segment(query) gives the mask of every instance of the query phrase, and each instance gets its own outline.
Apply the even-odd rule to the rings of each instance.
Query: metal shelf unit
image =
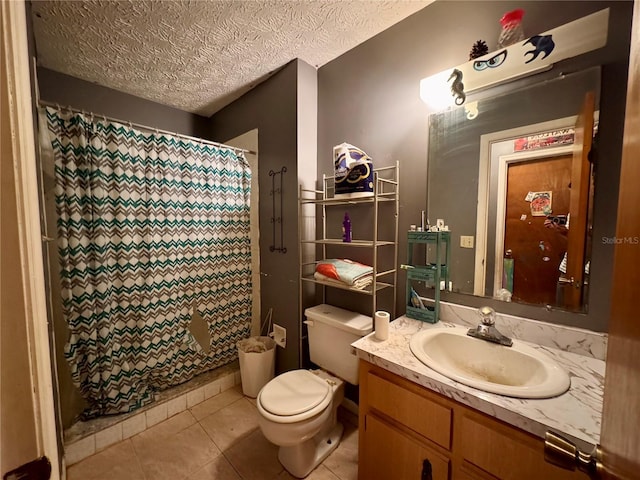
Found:
[[[372,315],[376,312],[378,291],[393,289],[392,318],[395,318],[397,287],[398,222],[399,206],[399,165],[397,161],[394,166],[378,168],[374,169],[374,191],[372,196],[356,198],[334,198],[335,176],[323,175],[323,190],[306,189],[300,186],[298,208],[299,213],[300,291],[300,318],[303,318],[303,292],[305,284],[314,284],[322,288],[322,301],[325,301],[327,288],[335,288],[365,295],[371,296]],[[317,262],[327,258],[327,247],[344,249],[344,258],[348,258],[349,249],[368,249],[372,251],[372,267],[374,272],[371,285],[363,289],[356,288],[315,279],[313,275]],[[361,204],[371,204],[373,209],[373,238],[354,240],[348,243],[339,238],[327,238],[327,209],[338,206],[360,205]],[[306,205],[310,205],[321,212],[322,223],[320,231],[321,238],[305,238],[303,212]],[[380,206],[390,203],[394,218],[393,239],[379,239]],[[378,255],[381,248],[393,249],[392,268],[380,271],[379,266]],[[313,260],[309,258],[305,259],[305,247],[314,249]]]

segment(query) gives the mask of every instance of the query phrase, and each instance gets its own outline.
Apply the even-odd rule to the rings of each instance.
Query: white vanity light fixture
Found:
[[[431,111],[439,111],[450,107],[464,105],[468,93],[507,82],[553,68],[554,63],[606,46],[610,13],[608,8],[561,26],[485,55],[453,68],[420,80],[420,97]]]
[[[453,98],[450,85],[448,81],[451,71],[447,70],[423,79],[420,82],[420,97],[425,104],[429,107],[430,111],[436,112],[445,109],[454,105],[454,98]]]

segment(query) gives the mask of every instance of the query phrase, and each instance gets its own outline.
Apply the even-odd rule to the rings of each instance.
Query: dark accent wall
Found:
[[[39,67],[37,73],[40,96],[42,100],[59,104],[61,106],[69,106],[99,115],[105,115],[109,117],[142,125],[205,139],[209,139],[208,118],[163,105],[109,88],[48,69]]]
[[[625,100],[627,74],[632,2],[531,2],[500,1],[488,2],[439,1],[432,4],[322,67],[318,71],[319,106],[318,137],[318,177],[332,172],[331,153],[333,145],[346,141],[363,149],[373,158],[375,166],[389,165],[397,159],[400,163],[400,243],[398,264],[406,260],[406,239],[404,233],[410,224],[419,224],[420,213],[427,205],[427,184],[428,110],[419,98],[419,83],[421,79],[467,61],[471,46],[479,39],[486,40],[492,51],[499,35],[499,18],[513,8],[522,8],[526,11],[523,22],[526,34],[537,34],[607,7],[611,8],[608,45],[588,58],[582,56],[572,63],[574,69],[586,68],[596,62],[603,65],[600,128],[601,142],[609,144],[606,165],[600,169],[594,208],[594,239],[614,235]],[[588,314],[575,314],[518,304],[508,304],[470,295],[450,294],[442,296],[448,301],[473,306],[489,304],[501,312],[603,331],[606,327],[610,303],[611,267],[613,248],[595,242],[593,248],[592,270],[598,270],[598,283],[591,288],[590,308]],[[401,270],[398,283],[397,315],[403,314],[405,275]]]
[[[287,345],[285,349],[276,347],[276,365],[278,373],[299,367],[299,299],[297,191],[298,187],[297,164],[297,93],[298,71],[301,61],[293,60],[268,79],[211,117],[210,133],[216,140],[221,141],[235,137],[255,128],[258,128],[259,218],[261,282],[261,309],[264,317],[269,309],[273,307],[273,321],[287,329]],[[283,206],[282,215],[286,253],[271,251],[269,247],[273,244],[271,218],[273,214],[272,179],[268,172],[279,171],[283,166],[287,168],[282,185]],[[276,242],[278,247],[280,238],[278,230]],[[279,213],[279,203],[276,208]]]

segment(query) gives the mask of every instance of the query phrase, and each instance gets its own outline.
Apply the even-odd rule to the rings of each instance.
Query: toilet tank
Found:
[[[306,320],[308,331],[310,358],[313,363],[354,385],[358,385],[358,360],[356,355],[352,352],[351,343],[372,332],[372,318],[361,314],[326,304],[321,304],[305,310]]]

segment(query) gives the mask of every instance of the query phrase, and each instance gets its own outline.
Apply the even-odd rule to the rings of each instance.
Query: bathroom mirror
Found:
[[[463,106],[432,114],[429,119],[428,181],[428,219],[433,226],[441,218],[452,233],[452,259],[449,272],[450,291],[528,304],[550,306],[571,311],[585,312],[587,308],[591,243],[590,238],[594,189],[591,143],[594,137],[583,132],[597,132],[600,79],[600,68],[596,67],[516,89],[507,87],[501,94],[477,99],[471,98]]]

